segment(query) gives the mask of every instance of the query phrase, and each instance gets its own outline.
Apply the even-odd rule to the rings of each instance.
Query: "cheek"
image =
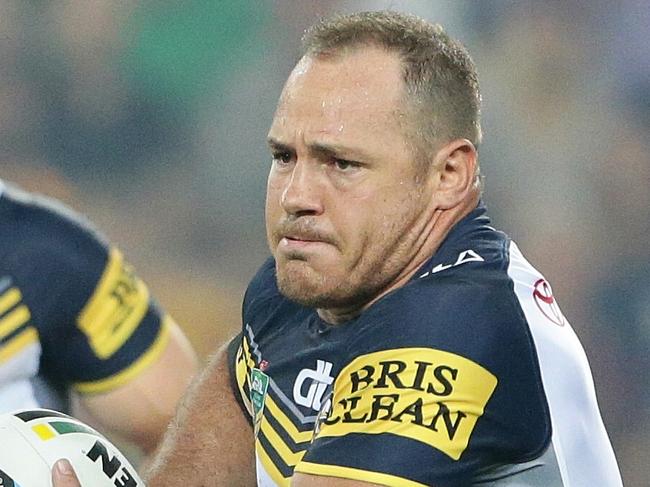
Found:
[[[353,195],[346,195],[345,199],[340,200],[345,202],[337,205],[337,215],[340,215],[340,220],[345,227],[346,236],[353,242],[360,243],[371,243],[379,232],[380,234],[385,225],[387,220],[391,219],[392,215],[395,211],[395,205],[391,203],[391,196],[384,193],[373,188],[373,191],[361,192],[357,192]]]
[[[281,217],[281,209],[279,195],[269,187],[267,190],[265,205],[265,213],[264,213],[266,233],[267,243],[271,251],[271,253],[275,255],[275,249],[277,242],[273,234]]]
[[[389,244],[394,241],[402,239],[410,226],[414,217],[414,205],[411,199],[402,195],[393,195],[393,197],[387,197],[378,204],[372,212],[372,216],[368,223],[367,231],[369,240],[368,245],[375,248]]]
[[[282,192],[282,186],[278,178],[273,178],[271,174],[268,179],[267,186],[265,205],[266,218],[267,222],[272,221],[274,216],[276,216],[280,210],[280,204]]]
[[[360,255],[364,253],[370,248],[374,247],[376,239],[380,238],[382,223],[384,219],[382,213],[374,210],[372,206],[359,202],[355,202],[355,204],[349,205],[341,210],[340,217],[335,224],[336,228],[345,250],[346,258],[353,261],[359,259]]]

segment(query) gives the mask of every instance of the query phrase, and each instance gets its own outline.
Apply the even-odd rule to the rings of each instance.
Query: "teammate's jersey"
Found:
[[[315,311],[281,297],[276,285],[274,263],[269,259],[250,284],[244,301],[242,338],[231,344],[233,383],[244,408],[248,411],[255,431],[258,486],[287,486],[294,472],[362,480],[388,486],[559,486],[612,487],[621,485],[618,467],[598,410],[590,369],[578,338],[560,311],[546,280],[525,260],[513,242],[491,227],[482,204],[455,227],[435,254],[406,285],[381,298],[355,319],[334,327],[321,320]]]
[[[137,278],[118,250],[110,245],[83,219],[58,203],[48,199],[30,194],[0,181],[0,411],[35,407],[66,408],[66,393],[71,387],[82,393],[104,392],[124,384],[139,373],[157,358],[168,340],[168,320],[151,299],[144,283]]]

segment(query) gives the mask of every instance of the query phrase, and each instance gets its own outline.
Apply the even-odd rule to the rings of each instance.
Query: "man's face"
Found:
[[[400,62],[395,55],[376,48],[363,48],[338,58],[303,58],[291,74],[282,93],[268,137],[273,160],[268,180],[266,206],[267,240],[276,262],[278,286],[284,295],[302,304],[318,308],[343,309],[361,307],[381,294],[405,273],[430,229],[428,225],[435,210],[431,197],[434,187],[429,171],[415,162],[403,128],[409,116],[404,106]]]

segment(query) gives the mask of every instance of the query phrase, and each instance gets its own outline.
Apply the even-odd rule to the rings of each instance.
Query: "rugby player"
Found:
[[[285,83],[268,136],[272,162],[268,180],[266,203],[267,238],[272,255],[249,284],[243,303],[242,333],[220,349],[189,392],[147,480],[151,486],[311,486],[360,487],[370,485],[405,486],[622,486],[617,464],[599,412],[589,366],[579,340],[559,308],[547,281],[524,257],[512,240],[491,226],[481,194],[477,148],[481,140],[479,88],[475,68],[466,50],[436,25],[396,12],[371,12],[323,20],[306,33],[303,55]],[[63,487],[72,477],[54,475]]]

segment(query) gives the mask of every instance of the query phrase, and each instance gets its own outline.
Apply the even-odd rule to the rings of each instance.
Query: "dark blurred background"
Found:
[[[650,388],[648,382],[650,338],[650,138],[650,5],[646,0],[448,1],[303,1],[197,0],[114,1],[86,0],[46,1],[8,0],[0,1],[0,177],[60,199],[89,216],[123,250],[163,304],[183,326],[203,357],[239,327],[239,306],[246,283],[267,254],[263,224],[265,180],[270,160],[264,140],[280,88],[298,55],[300,33],[317,18],[336,12],[389,8],[410,12],[441,23],[468,47],[477,64],[482,85],[485,139],[480,151],[488,205],[496,225],[507,231],[552,283],[564,311],[582,340],[591,361],[600,404],[627,486],[647,486],[650,475]]]

